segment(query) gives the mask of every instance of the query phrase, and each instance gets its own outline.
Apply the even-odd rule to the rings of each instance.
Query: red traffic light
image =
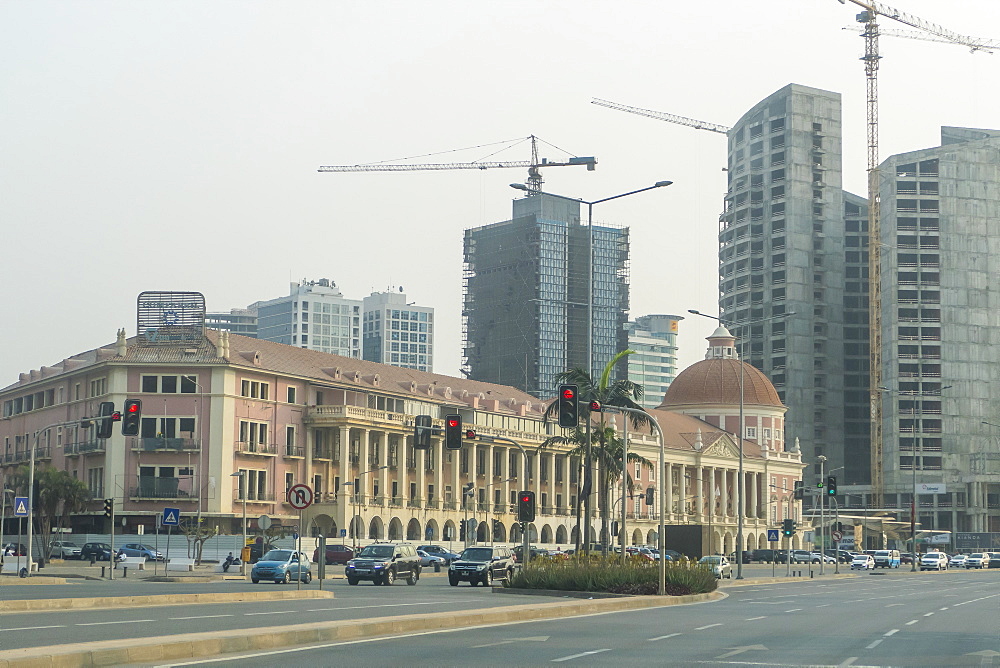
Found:
[[[474,430],[470,429],[465,431],[465,438],[470,439],[475,439],[476,437],[476,433]]]
[[[130,413],[137,413],[140,409],[140,405],[136,402],[131,402],[126,407],[126,411]]]
[[[574,399],[576,396],[576,390],[568,386],[563,388],[562,395],[563,399]]]
[[[447,426],[452,428],[461,426],[460,425],[460,421],[456,419],[449,419],[447,422]]]
[[[529,496],[522,496],[521,498],[522,502],[527,503],[528,503],[531,501],[531,497]]]

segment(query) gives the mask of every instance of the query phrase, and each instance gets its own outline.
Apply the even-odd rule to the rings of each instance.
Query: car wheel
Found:
[[[253,577],[252,576],[251,580],[253,584],[257,584],[260,582],[259,578]]]
[[[348,584],[352,586],[356,586],[359,582],[357,578],[347,578]]]
[[[311,581],[311,573],[307,571],[301,581],[305,584],[309,584]]]
[[[288,584],[291,582],[291,576],[290,571],[286,571],[284,574],[283,578],[279,582],[279,583]]]
[[[406,579],[406,584],[409,586],[414,586],[417,582],[417,575],[416,571],[411,571],[409,575]]]
[[[487,587],[491,587],[493,583],[493,574],[492,569],[488,568],[485,573],[482,581],[483,585]]]
[[[455,578],[449,578],[449,584],[454,587],[457,587],[459,583],[459,580]]]
[[[510,583],[513,577],[514,572],[512,568],[508,568],[506,572],[506,574],[505,578],[508,583]]]
[[[391,586],[395,580],[395,572],[391,569],[386,572],[383,578],[383,584],[387,586]]]

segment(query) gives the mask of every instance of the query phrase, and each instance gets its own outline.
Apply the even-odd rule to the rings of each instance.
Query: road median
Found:
[[[708,594],[672,597],[642,596],[624,598],[543,602],[486,609],[389,617],[367,620],[322,622],[284,627],[269,627],[120,640],[50,646],[0,651],[0,668],[60,668],[167,663],[234,653],[266,650],[322,643],[391,636],[417,632],[457,629],[500,624],[708,602],[725,598],[724,592],[713,592]]]

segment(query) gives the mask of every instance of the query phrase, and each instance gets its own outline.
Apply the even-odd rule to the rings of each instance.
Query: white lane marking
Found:
[[[933,615],[936,613],[932,612],[929,612],[924,614],[924,617],[928,617]]]
[[[605,649],[601,649],[588,651],[564,657],[553,659],[552,662],[561,662],[596,654],[608,651],[611,651],[610,647]]]
[[[845,668],[852,665],[859,657],[849,657],[844,661],[838,665],[838,668]]]
[[[786,613],[797,612],[795,611],[800,611],[803,609],[799,608],[797,609],[790,609],[785,611]]]
[[[748,618],[744,621],[753,621],[758,620],[765,619],[768,617],[766,616],[759,616],[757,617],[752,618]]]
[[[956,607],[960,605],[964,605],[984,600],[998,596],[1000,596],[1000,594],[995,594],[993,595],[987,596],[955,604],[953,607]]]
[[[147,622],[154,622],[158,620],[150,619],[139,619],[137,620],[124,620],[103,622],[83,623],[74,624],[77,626],[92,626],[99,625],[122,624],[134,623]]]
[[[715,624],[711,624],[700,627],[695,628],[694,630],[703,630],[714,627],[723,625],[720,623],[713,623]]]
[[[948,607],[944,607],[940,608],[940,611],[945,611],[949,609]]]
[[[894,629],[884,634],[884,637],[889,637],[895,634],[900,630],[898,629]]]
[[[46,626],[35,626],[31,627],[9,628],[0,629],[0,631],[15,631],[36,630],[40,629],[61,628],[65,628],[65,625],[50,625]]]
[[[906,625],[911,625],[915,624],[919,622],[919,620],[912,620],[907,622],[906,621]]]
[[[866,646],[867,649],[873,649],[883,642],[883,639],[879,639]]]
[[[649,642],[651,642],[669,638],[681,635],[681,633],[673,633],[669,634],[648,639]]]
[[[167,619],[174,620],[182,620],[199,619],[216,618],[227,617],[231,617],[236,616],[233,614],[219,614],[215,615],[188,616],[184,617],[171,617]]]
[[[884,607],[887,607],[902,606],[905,604],[899,603],[892,603],[894,604],[889,604]]]
[[[244,616],[269,615],[284,614],[292,614],[300,611],[272,611],[270,612],[262,612],[244,613]]]
[[[833,604],[822,604],[815,607],[819,608],[824,607],[828,607]]]

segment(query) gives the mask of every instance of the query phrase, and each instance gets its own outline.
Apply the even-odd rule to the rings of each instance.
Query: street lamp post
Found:
[[[593,308],[594,260],[593,209],[594,205],[654,189],[671,185],[673,181],[665,180],[643,188],[612,196],[590,201],[564,196],[542,191],[532,191],[525,184],[513,183],[509,187],[535,194],[541,194],[568,201],[586,204],[588,211],[588,257],[586,367],[588,374],[592,379],[594,375],[593,362],[593,331],[594,327]],[[592,513],[591,494],[588,494],[585,503],[584,542],[586,551],[589,551],[592,540],[591,534]],[[588,415],[586,422],[586,450],[585,455],[587,480],[592,478],[593,458],[591,444],[591,422]]]
[[[744,365],[743,354],[740,354],[740,378],[739,431],[737,438],[739,461],[738,467],[739,475],[737,487],[737,544],[735,554],[737,565],[737,574],[736,579],[743,579],[743,568],[744,516],[745,512],[744,503],[744,456],[743,439],[746,431],[744,423]],[[689,313],[713,319],[724,325],[732,325],[741,327],[742,350],[747,338],[749,326],[794,315],[793,311],[770,317],[741,323],[732,323],[721,318],[692,309],[688,309]]]
[[[243,557],[243,550],[247,544],[248,527],[247,522],[247,501],[248,491],[246,485],[246,470],[241,469],[231,475],[231,477],[238,477],[242,502],[242,540],[240,566],[241,575],[246,576],[246,561]]]
[[[3,536],[5,517],[5,507],[7,495],[10,494],[12,497],[17,493],[13,490],[9,489],[8,490],[4,484],[2,491],[0,491],[0,564],[3,564],[4,540],[4,534]]]

